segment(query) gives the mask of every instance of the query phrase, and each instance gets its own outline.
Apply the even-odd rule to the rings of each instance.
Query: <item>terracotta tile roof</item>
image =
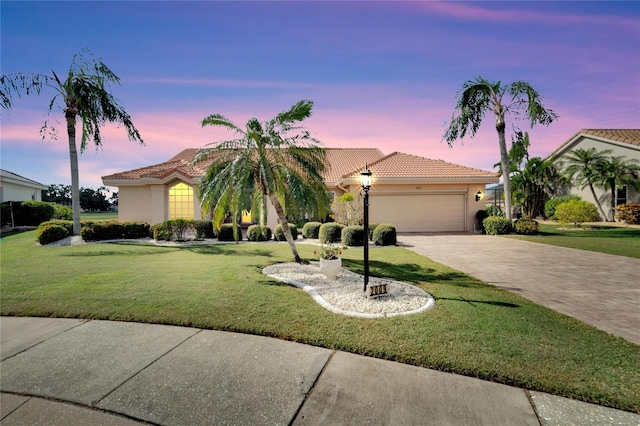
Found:
[[[574,137],[580,134],[584,134],[616,141],[640,146],[640,129],[581,129]]]
[[[499,176],[497,173],[490,172],[417,156],[397,152],[384,156],[378,148],[326,148],[328,168],[323,174],[324,179],[327,184],[338,184],[343,178],[357,177],[367,163],[378,178],[456,178],[475,177],[482,178]],[[136,180],[146,178],[164,179],[174,173],[180,174],[188,178],[196,179],[204,175],[209,162],[202,162],[192,168],[191,163],[197,152],[196,148],[189,148],[182,151],[167,161],[159,164],[105,176],[103,180],[113,181],[120,180]]]
[[[327,163],[330,165],[323,175],[325,182],[339,182],[344,175],[355,173],[360,173],[364,168],[365,164],[370,164],[384,157],[382,153],[379,149],[367,148],[327,148]]]
[[[446,162],[442,160],[435,160],[423,157],[398,152],[394,152],[374,162],[369,164],[369,168],[377,178],[469,178],[473,177],[482,178],[500,176],[496,173],[468,167]],[[353,172],[343,177],[357,177],[360,171]]]

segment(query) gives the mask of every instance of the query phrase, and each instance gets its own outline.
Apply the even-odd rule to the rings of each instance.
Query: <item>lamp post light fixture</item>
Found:
[[[366,292],[369,280],[369,253],[368,249],[369,231],[369,218],[368,211],[369,203],[368,192],[372,183],[372,174],[365,163],[365,168],[360,175],[360,183],[364,193],[364,291]]]
[[[482,197],[482,192],[480,191],[478,191],[475,196],[475,200],[476,202],[480,201],[480,200]]]

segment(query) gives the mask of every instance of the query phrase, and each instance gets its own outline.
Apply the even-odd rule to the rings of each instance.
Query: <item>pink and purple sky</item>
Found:
[[[530,156],[546,156],[582,128],[640,128],[640,1],[540,2],[395,2],[373,1],[327,2],[232,2],[200,1],[194,2],[150,1],[40,2],[1,1],[1,73],[26,72],[66,75],[72,56],[86,46],[122,79],[112,91],[127,109],[146,144],[142,147],[128,141],[124,129],[109,125],[104,128],[104,147],[98,151],[91,146],[80,158],[80,185],[95,188],[102,185],[101,176],[165,161],[180,151],[231,137],[229,133],[199,126],[203,117],[220,112],[242,126],[251,116],[265,121],[303,98],[315,101],[313,116],[304,125],[326,147],[377,147],[385,154],[398,151],[488,170],[500,159],[493,117],[488,115],[477,135],[449,146],[441,139],[455,106],[455,95],[463,83],[478,76],[507,83],[518,80],[527,81],[542,94],[544,103],[561,117],[547,128],[509,119],[507,129],[511,134],[511,122],[531,134]],[[2,110],[0,167],[45,184],[71,183],[64,125],[58,139],[42,141],[39,132],[54,92],[48,90],[39,96],[17,99],[10,111]],[[62,111],[54,110],[53,118],[63,121]]]

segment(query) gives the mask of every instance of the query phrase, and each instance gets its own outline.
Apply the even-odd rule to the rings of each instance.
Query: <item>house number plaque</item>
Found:
[[[372,298],[378,297],[387,294],[387,284],[381,284],[375,285],[369,284],[367,288],[367,297]]]

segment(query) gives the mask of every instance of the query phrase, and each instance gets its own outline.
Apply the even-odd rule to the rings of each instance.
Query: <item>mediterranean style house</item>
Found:
[[[394,225],[398,232],[470,232],[475,230],[475,215],[478,210],[484,209],[485,185],[499,182],[499,174],[446,162],[398,152],[385,155],[377,148],[326,148],[328,168],[323,177],[328,190],[336,197],[348,192],[356,194],[361,191],[359,175],[367,164],[373,175],[373,184],[369,194],[369,205],[370,223],[389,223]],[[118,187],[119,209],[119,221],[143,221],[154,224],[175,218],[203,218],[197,194],[197,187],[206,170],[207,164],[191,165],[198,149],[185,149],[166,162],[102,177],[103,185]],[[277,219],[274,211],[268,216],[268,224],[274,228]],[[244,223],[251,220],[248,214],[243,219]]]
[[[0,202],[11,201],[41,201],[41,191],[47,189],[47,186],[35,181],[0,168]]]
[[[610,156],[621,156],[627,159],[635,159],[640,162],[640,129],[581,129],[546,158],[554,162],[563,168],[563,157],[575,149],[587,149],[594,148],[598,151],[611,150]],[[629,203],[640,203],[640,192],[636,191],[631,187],[624,186],[617,188],[615,205]],[[578,195],[584,200],[594,203],[595,201],[588,187],[581,188],[572,184],[565,193]],[[611,193],[609,189],[598,187],[594,187],[596,195],[603,206],[611,206]]]

